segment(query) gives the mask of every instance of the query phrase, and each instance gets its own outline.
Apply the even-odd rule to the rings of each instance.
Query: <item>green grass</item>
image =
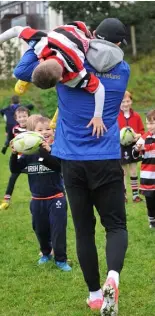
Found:
[[[39,248],[36,239],[31,227],[31,220],[29,208],[30,195],[26,175],[21,175],[17,181],[12,199],[12,203],[9,209],[0,212],[0,316],[80,316],[99,315],[99,313],[93,313],[86,307],[85,300],[88,294],[78,262],[75,249],[75,236],[70,211],[68,211],[68,256],[72,261],[73,265],[73,269],[71,273],[65,273],[58,271],[52,262],[42,267],[37,266]],[[126,257],[124,268],[121,275],[119,307],[119,316],[155,316],[155,257],[154,253],[155,235],[155,231],[150,230],[148,226],[145,201],[136,205],[132,203],[131,194],[131,190],[128,184],[128,195],[129,201],[127,205],[127,213],[129,236],[129,245]],[[154,57],[145,59],[131,65],[132,71],[128,89],[133,92],[134,101],[133,108],[144,111],[150,108],[154,105],[155,97],[154,80]],[[29,92],[21,98],[21,103],[33,102],[39,108],[40,112],[51,116],[56,105],[56,97],[54,92],[41,92],[32,87]],[[96,238],[99,256],[101,279],[101,286],[106,278],[106,267],[104,246],[105,244],[105,236],[104,231],[100,224],[97,215]],[[8,166],[10,153],[8,149],[7,155],[3,156],[0,152],[0,199],[2,199],[7,185],[9,174],[9,170]],[[0,108],[7,105],[13,93],[14,82],[4,83],[0,81]],[[2,147],[4,139],[4,123],[0,119],[0,148]]]
[[[99,315],[99,313],[93,313],[86,307],[85,300],[87,296],[87,289],[83,279],[76,255],[75,246],[75,236],[70,211],[68,213],[68,257],[72,260],[73,268],[72,273],[64,273],[59,271],[52,262],[40,267],[37,264],[39,249],[36,239],[31,227],[31,219],[29,209],[29,205],[30,195],[26,175],[21,175],[18,179],[12,199],[12,203],[9,209],[0,212],[0,316],[56,316],[60,315],[65,316],[80,316]],[[145,203],[133,204],[131,198],[131,191],[129,187],[129,201],[127,205],[127,212],[129,236],[129,246],[126,257],[124,268],[121,275],[119,307],[119,316],[155,316],[155,302],[154,298],[155,288],[155,257],[154,252],[155,236],[155,232],[148,228]],[[106,267],[104,249],[105,239],[103,229],[97,219],[96,236],[100,263],[101,285],[106,277]],[[5,190],[9,175],[8,165],[10,153],[8,149],[8,153],[4,156],[0,154],[0,195],[2,199]],[[0,124],[0,147],[3,144],[4,124]]]

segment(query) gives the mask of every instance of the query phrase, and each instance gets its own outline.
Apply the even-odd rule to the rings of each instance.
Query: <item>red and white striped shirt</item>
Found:
[[[36,42],[34,46],[34,51],[38,58],[46,60],[49,59],[55,59],[62,65],[64,70],[63,74],[63,78],[61,82],[72,88],[76,87],[83,88],[91,93],[95,93],[99,86],[99,79],[93,74],[87,72],[84,66],[84,60],[87,52],[89,48],[89,42],[92,37],[90,32],[84,23],[79,21],[76,21],[71,24],[69,24],[58,27],[47,34],[41,31],[36,30],[29,27],[25,27],[20,33],[18,37],[23,39],[29,44]]]
[[[149,132],[146,133],[139,139],[137,143],[143,144],[142,157],[141,169],[140,174],[140,191],[145,195],[146,195],[151,191],[155,191],[155,134],[153,134]],[[133,151],[133,156],[137,157],[137,153],[135,149]]]

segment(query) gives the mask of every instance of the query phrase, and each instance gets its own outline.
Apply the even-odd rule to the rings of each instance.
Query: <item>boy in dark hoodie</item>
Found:
[[[18,124],[15,118],[15,112],[17,109],[17,108],[21,106],[19,98],[17,95],[13,95],[11,99],[11,104],[5,108],[1,109],[0,112],[0,113],[4,118],[6,122],[6,128],[5,126],[6,134],[6,139],[3,148],[1,149],[1,153],[4,154],[6,153],[7,149],[9,146],[10,141],[14,138],[13,131],[12,133],[14,126],[16,126]],[[34,109],[32,104],[28,104],[30,105],[26,105],[26,109],[27,108],[30,110]]]

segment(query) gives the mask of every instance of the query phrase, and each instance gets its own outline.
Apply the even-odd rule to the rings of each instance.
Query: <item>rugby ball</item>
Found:
[[[125,127],[121,129],[120,132],[120,142],[123,146],[127,146],[133,143],[134,141],[135,132],[134,131],[131,127]]]
[[[39,133],[31,131],[27,131],[27,132],[20,133],[20,134],[16,136],[13,140],[13,144],[14,150],[18,152],[23,154],[30,155],[36,153],[38,150],[40,145],[44,139]]]

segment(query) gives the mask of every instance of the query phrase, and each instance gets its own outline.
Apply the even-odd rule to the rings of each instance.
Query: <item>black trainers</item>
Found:
[[[1,153],[5,155],[6,151],[7,151],[7,147],[4,146],[1,150]]]

